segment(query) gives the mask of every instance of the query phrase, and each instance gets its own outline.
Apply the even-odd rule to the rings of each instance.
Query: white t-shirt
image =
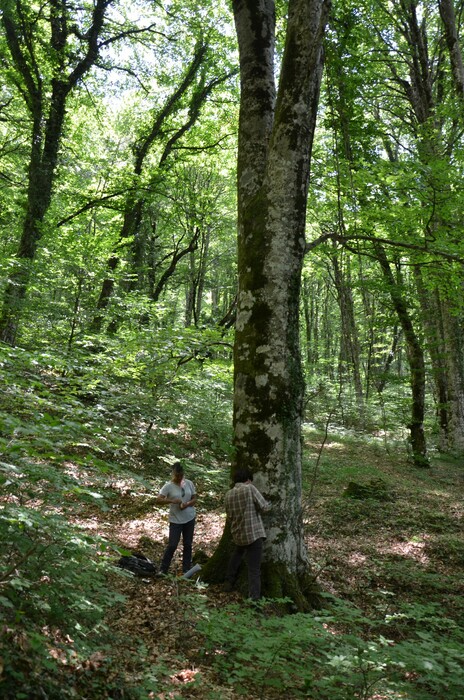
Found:
[[[189,479],[183,479],[179,486],[172,481],[167,482],[160,490],[160,494],[171,499],[176,498],[181,499],[183,503],[189,502],[196,493],[194,485]],[[194,518],[196,513],[194,506],[190,506],[181,510],[178,504],[171,503],[170,506],[169,517],[169,521],[174,523],[183,524],[188,522]]]

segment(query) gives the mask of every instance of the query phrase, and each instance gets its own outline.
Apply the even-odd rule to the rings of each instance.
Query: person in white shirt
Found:
[[[195,523],[195,504],[197,500],[196,490],[193,482],[188,479],[184,478],[184,470],[181,462],[175,462],[172,468],[172,479],[161,488],[157,498],[157,504],[170,504],[169,519],[169,539],[160,566],[160,574],[167,574],[173,557],[182,536],[183,549],[182,558],[182,568],[184,574],[192,568],[192,552]]]

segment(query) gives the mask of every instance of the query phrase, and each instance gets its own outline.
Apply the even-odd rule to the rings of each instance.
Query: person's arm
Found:
[[[264,512],[271,510],[271,504],[267,501],[264,498],[257,488],[252,484],[253,499],[258,509]]]
[[[182,499],[178,498],[170,498],[159,493],[155,501],[159,504],[180,504]]]
[[[180,504],[182,499],[178,498],[170,497],[170,496],[164,493],[163,492],[163,488],[159,493],[156,499],[156,503],[161,504],[159,505],[174,504]]]
[[[188,507],[194,506],[196,504],[197,500],[197,493],[193,492],[189,501],[180,503],[180,509],[182,510]]]

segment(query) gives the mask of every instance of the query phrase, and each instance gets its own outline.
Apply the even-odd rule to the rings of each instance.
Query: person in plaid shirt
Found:
[[[261,593],[261,564],[263,545],[266,535],[260,513],[270,510],[270,505],[252,483],[253,477],[249,470],[243,469],[236,472],[234,476],[234,487],[227,492],[225,498],[226,515],[230,524],[232,539],[235,546],[228,565],[224,590],[229,591],[233,590],[239,567],[244,555],[246,555],[248,570],[248,579],[249,597],[253,600],[259,600]]]

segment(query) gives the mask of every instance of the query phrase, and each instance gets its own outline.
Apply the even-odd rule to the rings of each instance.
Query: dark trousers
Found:
[[[169,522],[169,537],[168,544],[165,550],[160,567],[161,573],[167,573],[174,554],[179,544],[182,535],[183,545],[182,565],[183,573],[186,573],[192,566],[192,550],[195,521],[195,517],[191,520],[182,524]]]
[[[263,538],[259,538],[249,545],[241,546],[236,545],[228,564],[226,580],[232,587],[234,585],[242,559],[246,556],[248,572],[248,581],[249,597],[254,600],[259,600],[261,593],[261,565],[263,546]]]

